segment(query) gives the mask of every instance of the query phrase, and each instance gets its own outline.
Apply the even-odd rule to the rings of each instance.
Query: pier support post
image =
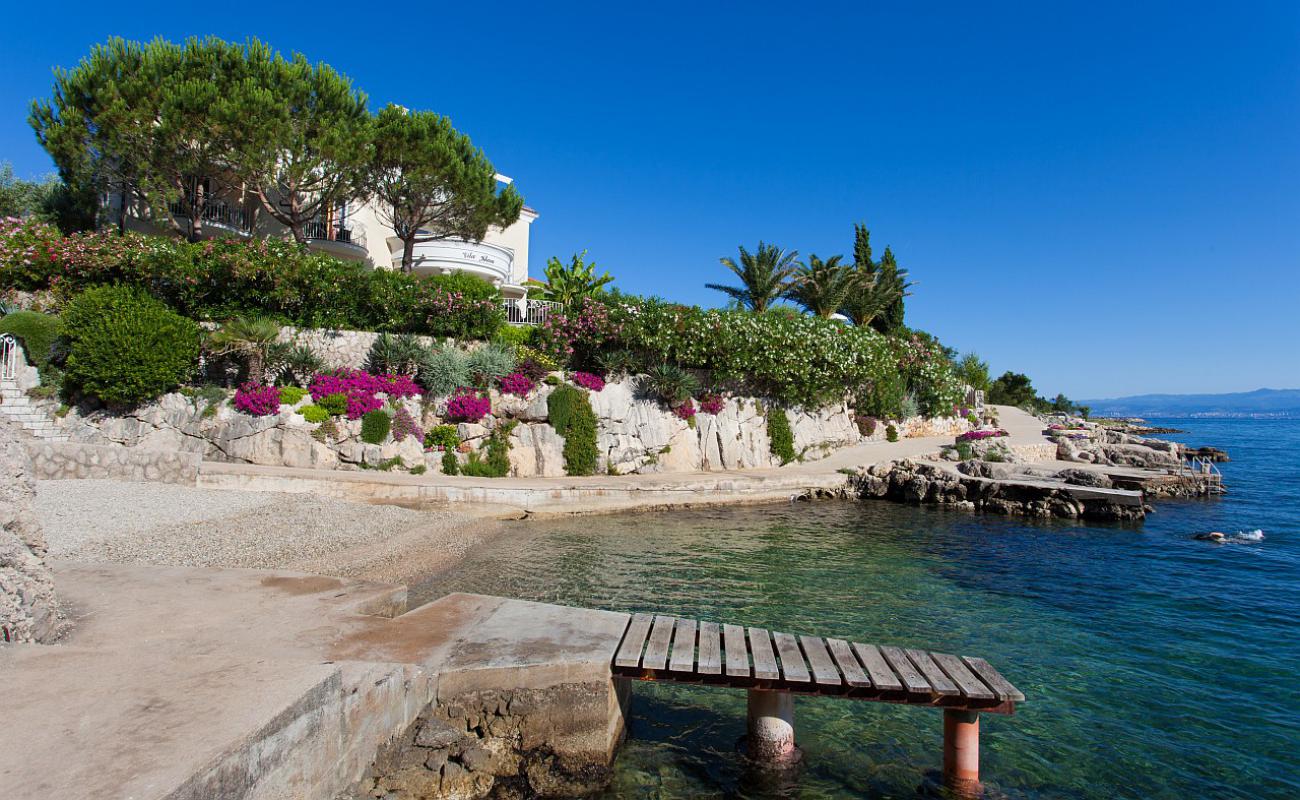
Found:
[[[799,754],[795,745],[794,724],[794,696],[788,692],[751,689],[748,693],[748,715],[745,748],[747,756],[756,761],[777,764],[793,763],[798,760]]]
[[[979,712],[945,709],[944,714],[943,763],[942,777],[944,785],[960,797],[978,797],[980,793],[979,772]]]

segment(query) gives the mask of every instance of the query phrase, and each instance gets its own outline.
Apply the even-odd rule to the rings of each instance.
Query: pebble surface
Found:
[[[374,505],[309,494],[272,493],[102,480],[39,481],[35,505],[53,557],[82,561],[102,561],[200,567],[278,568],[401,582],[449,566],[498,528],[495,522],[470,515],[445,511],[422,511],[387,505]]]

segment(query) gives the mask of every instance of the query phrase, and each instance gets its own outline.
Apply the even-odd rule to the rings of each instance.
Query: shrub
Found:
[[[493,343],[513,349],[531,344],[535,337],[535,327],[524,325],[507,325],[500,326],[492,338]]]
[[[362,422],[360,437],[363,442],[375,445],[382,444],[388,436],[392,427],[393,417],[385,411],[379,409],[365,413],[361,418]]]
[[[456,389],[470,384],[472,379],[466,354],[449,344],[445,344],[426,353],[418,368],[418,380],[429,394],[440,397],[449,395]]]
[[[348,409],[348,398],[346,394],[339,392],[334,393],[318,397],[314,397],[317,406],[324,410],[329,416],[339,416],[345,414]]]
[[[321,423],[330,418],[330,412],[319,405],[309,404],[298,409],[298,413],[302,415],[307,422],[315,424]]]
[[[489,437],[486,446],[486,459],[480,459],[479,453],[471,453],[466,464],[461,467],[461,474],[478,477],[505,477],[509,472],[509,436],[514,426],[513,422],[496,427]]]
[[[891,369],[870,380],[858,398],[856,405],[859,411],[876,418],[902,418],[902,406],[906,391],[906,384],[901,374],[895,370]]]
[[[236,391],[234,399],[234,405],[236,409],[252,416],[268,416],[278,413],[281,402],[281,391],[280,387],[257,384],[250,381],[240,386]]]
[[[598,462],[597,432],[596,417],[592,410],[586,392],[568,385],[557,388],[548,398],[548,416],[551,424],[565,440],[563,449],[566,473],[570,476],[595,474]]]
[[[725,402],[721,395],[714,393],[709,393],[700,398],[699,412],[714,415],[720,414],[724,410]]]
[[[908,394],[904,396],[900,408],[900,417],[905,420],[919,416],[921,412],[920,406],[914,395]]]
[[[294,344],[287,349],[284,355],[284,366],[287,371],[298,384],[308,384],[316,373],[323,371],[326,365],[321,357],[311,347],[301,344]]]
[[[586,297],[575,308],[571,308],[562,313],[551,313],[537,330],[537,345],[540,350],[561,363],[583,364],[591,360],[603,347],[606,343],[614,341],[622,332],[622,323],[615,320],[607,306],[591,297]]]
[[[552,386],[559,386],[562,382],[557,376],[553,375],[546,375],[543,381],[546,384]]]
[[[409,469],[408,473],[412,475],[424,475],[427,471],[427,466],[424,464],[419,464]]]
[[[475,390],[467,388],[461,388],[448,400],[446,416],[451,421],[477,423],[492,410],[489,397]]]
[[[644,389],[659,397],[671,406],[676,406],[693,396],[699,390],[699,383],[693,374],[674,364],[663,364],[649,369],[642,380]]]
[[[959,441],[953,446],[956,452],[959,460],[969,460],[973,458],[973,448],[970,442],[966,441]]]
[[[886,439],[890,442],[897,442],[899,439],[899,432],[896,426],[891,422],[886,428]]]
[[[593,373],[578,371],[570,374],[570,380],[576,385],[582,388],[595,392],[601,391],[605,386],[605,379],[598,375]]]
[[[794,449],[794,438],[785,410],[780,408],[769,408],[767,414],[766,425],[770,443],[770,451],[773,455],[777,456],[783,465],[787,464],[795,460],[797,456]]]
[[[414,335],[381,333],[373,342],[368,352],[365,364],[368,372],[375,374],[392,374],[412,376],[417,373],[427,349]]]
[[[295,405],[304,398],[308,394],[306,390],[296,386],[283,386],[279,388],[280,400],[282,404]]]
[[[467,365],[473,380],[476,384],[485,388],[509,374],[515,370],[516,360],[513,349],[494,344],[489,344],[471,351],[467,357]]]
[[[444,452],[442,459],[442,472],[446,475],[457,475],[459,472],[459,464],[455,450],[449,449]]]
[[[865,437],[869,437],[873,435],[877,429],[879,421],[875,416],[865,415],[855,415],[854,419],[860,434]]]
[[[424,439],[424,445],[426,449],[438,448],[446,450],[454,451],[461,443],[456,426],[452,425],[437,425],[427,432]]]
[[[433,287],[450,294],[457,294],[470,301],[495,300],[500,299],[500,293],[490,282],[472,274],[463,272],[453,272],[443,275],[435,275],[422,279]]]
[[[536,381],[541,380],[548,374],[559,369],[560,365],[557,360],[535,348],[525,346],[514,349],[518,360],[517,369]]]
[[[425,436],[424,432],[419,423],[405,407],[398,407],[393,416],[392,429],[392,437],[395,442],[400,442],[409,436],[423,443]]]
[[[134,404],[153,399],[172,389],[192,375],[197,365],[201,333],[195,323],[178,315],[159,301],[131,287],[107,286],[88,290],[70,301],[63,315],[64,334],[69,342],[65,376],[71,386],[89,395],[113,404]]]
[[[506,376],[500,380],[500,385],[502,392],[522,397],[527,396],[535,387],[535,381],[522,373],[517,372]]]
[[[639,357],[630,350],[622,349],[602,353],[597,358],[597,362],[609,377],[615,377],[634,374],[638,372],[641,366]]]
[[[0,318],[0,334],[10,333],[21,343],[29,363],[44,371],[50,359],[52,349],[62,329],[60,318],[56,316],[37,312],[20,310],[12,312]]]

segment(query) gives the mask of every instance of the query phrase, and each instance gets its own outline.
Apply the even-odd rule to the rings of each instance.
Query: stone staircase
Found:
[[[69,437],[60,429],[45,411],[33,403],[23,390],[19,389],[14,381],[0,381],[0,412],[15,422],[38,439],[49,441],[68,441]]]

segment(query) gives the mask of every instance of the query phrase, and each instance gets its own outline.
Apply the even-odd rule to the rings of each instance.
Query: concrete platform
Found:
[[[332,798],[362,777],[380,749],[400,736],[432,701],[470,691],[610,682],[609,666],[627,615],[471,595],[452,595],[405,614],[403,587],[283,572],[66,563],[55,563],[56,582],[75,622],[72,634],[60,645],[0,645],[0,666],[7,697],[0,740],[0,794],[12,800],[61,798]],[[585,747],[610,751],[622,731],[618,723],[584,738]]]

